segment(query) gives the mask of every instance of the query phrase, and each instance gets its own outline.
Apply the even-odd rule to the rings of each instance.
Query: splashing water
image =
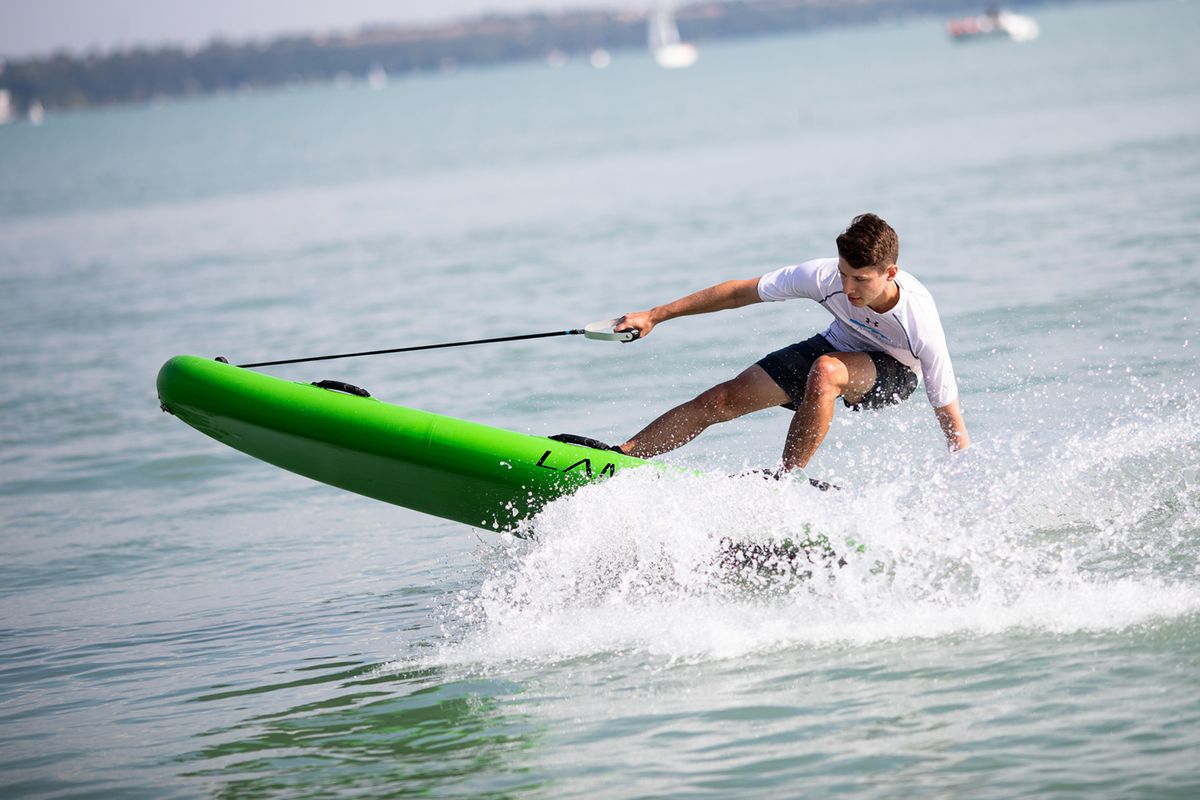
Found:
[[[1030,630],[1054,633],[1113,630],[1200,611],[1197,533],[1200,527],[1199,437],[1194,412],[1186,407],[1157,420],[1127,417],[1065,434],[1022,434],[1003,444],[978,444],[962,456],[912,463],[883,482],[823,493],[799,483],[638,469],[549,504],[530,524],[534,539],[506,541],[483,555],[483,582],[451,604],[441,659],[485,664],[513,660],[560,660],[602,653],[642,652],[675,660],[726,658],[769,649]],[[730,565],[720,557],[722,539],[753,542],[799,541],[823,533],[845,562],[816,558],[797,571]]]

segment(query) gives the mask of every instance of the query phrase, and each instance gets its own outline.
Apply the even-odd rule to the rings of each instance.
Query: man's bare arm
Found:
[[[969,445],[969,436],[961,412],[959,401],[956,399],[950,403],[933,411],[946,438],[951,451],[965,450]]]
[[[706,313],[745,306],[762,301],[758,293],[758,278],[739,280],[730,280],[693,293],[667,304],[655,307],[646,311],[628,313],[620,318],[616,326],[616,330],[637,330],[643,339],[657,324],[678,317]]]

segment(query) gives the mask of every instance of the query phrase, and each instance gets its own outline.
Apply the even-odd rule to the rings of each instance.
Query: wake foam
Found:
[[[1196,468],[1200,446],[1193,412],[1183,410],[1164,420],[1128,420],[1070,435],[1023,435],[1003,443],[979,443],[963,455],[910,465],[886,481],[822,493],[804,483],[644,470],[629,471],[550,504],[529,524],[530,540],[508,540],[482,551],[479,586],[454,598],[446,612],[446,634],[436,661],[462,663],[571,659],[605,653],[642,652],[675,660],[730,658],[780,647],[868,644],[887,640],[993,634],[1022,630],[1060,634],[1115,630],[1200,612],[1200,481]],[[820,558],[800,571],[721,564],[721,540],[776,542],[824,534],[845,561],[844,567]]]

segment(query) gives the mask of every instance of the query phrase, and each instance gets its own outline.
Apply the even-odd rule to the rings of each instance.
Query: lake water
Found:
[[[64,114],[0,128],[0,416],[0,795],[15,797],[782,797],[1193,797],[1200,791],[1200,274],[1200,3],[1147,2],[1040,7],[1037,42],[952,45],[936,19],[740,42],[705,42],[695,68],[662,72],[642,53],[616,53],[610,69],[533,65],[391,80],[385,89],[320,87]],[[668,481],[629,474],[548,506],[531,542],[478,531],[318,485],[226,449],[159,411],[153,382],[160,363],[178,352],[253,361],[563,329],[666,301],[706,285],[833,252],[833,239],[855,213],[876,210],[901,232],[901,264],[935,292],[951,344],[973,448],[949,457],[922,391],[899,409],[838,417],[810,472],[846,487],[829,495],[713,476],[777,460],[789,414],[772,410],[714,429],[664,459],[706,473]],[[557,339],[273,368],[291,380],[346,379],[391,402],[530,433],[574,432],[620,441],[655,415],[828,321],[815,303],[784,303],[673,321],[635,345]],[[710,568],[716,538],[783,536],[805,523],[868,544],[841,569],[759,587],[725,579]]]

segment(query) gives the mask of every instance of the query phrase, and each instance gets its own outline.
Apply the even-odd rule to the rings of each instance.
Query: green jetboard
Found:
[[[431,515],[491,530],[509,530],[553,499],[585,485],[648,462],[616,452],[556,441],[547,437],[527,435],[383,402],[373,397],[351,394],[355,387],[295,383],[215,360],[183,355],[167,360],[158,374],[157,391],[163,409],[221,443],[272,464],[320,482]]]

